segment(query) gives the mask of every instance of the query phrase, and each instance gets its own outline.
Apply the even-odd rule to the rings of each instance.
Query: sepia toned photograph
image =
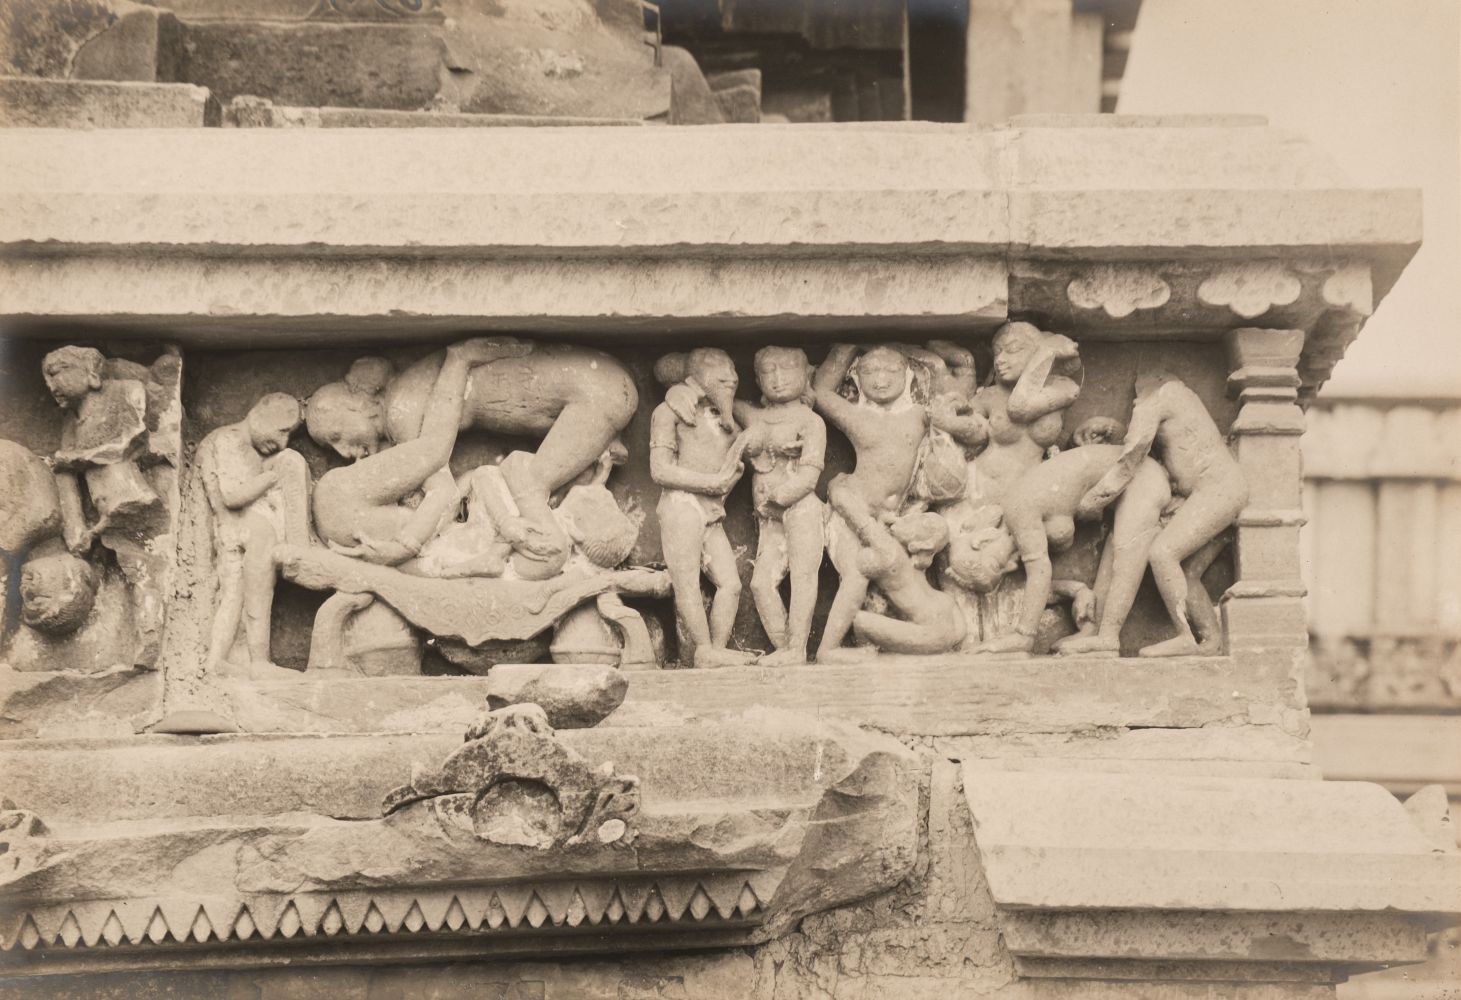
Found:
[[[0,0],[0,1000],[1461,1000],[1461,478],[1461,0]]]

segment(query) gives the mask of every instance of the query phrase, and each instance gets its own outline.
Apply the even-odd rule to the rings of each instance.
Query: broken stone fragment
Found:
[[[488,703],[493,709],[530,702],[542,707],[551,726],[562,729],[589,728],[601,722],[623,702],[628,689],[628,678],[615,667],[584,664],[499,664],[488,673]]]

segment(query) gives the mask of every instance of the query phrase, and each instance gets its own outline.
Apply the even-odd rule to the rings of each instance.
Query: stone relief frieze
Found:
[[[855,663],[893,656],[1074,654],[1170,656],[1221,653],[1223,642],[1206,576],[1222,554],[1248,497],[1243,475],[1224,438],[1221,381],[1187,385],[1203,369],[1171,351],[1084,356],[1075,340],[1027,322],[1007,322],[987,340],[714,348],[653,355],[507,337],[472,337],[420,356],[368,357],[250,380],[250,395],[216,411],[217,378],[198,389],[207,423],[189,427],[186,491],[206,539],[186,555],[173,539],[181,446],[180,357],[165,352],[148,367],[75,346],[45,353],[41,374],[61,413],[50,450],[6,441],[7,663],[15,671],[67,672],[79,665],[46,653],[72,634],[127,638],[90,652],[95,663],[155,666],[172,562],[198,560],[186,605],[200,638],[170,663],[193,687],[174,686],[161,731],[228,730],[228,702],[206,693],[281,682],[482,674],[512,662],[638,669]],[[1126,629],[1145,579],[1156,584],[1136,632]],[[658,381],[663,399],[641,405]]]

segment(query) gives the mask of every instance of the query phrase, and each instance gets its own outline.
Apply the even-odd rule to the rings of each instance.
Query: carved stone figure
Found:
[[[205,670],[210,672],[222,662],[234,642],[242,619],[250,664],[270,667],[270,622],[276,575],[274,548],[280,543],[306,545],[310,542],[308,502],[308,471],[302,455],[287,447],[288,438],[302,423],[301,407],[294,397],[279,392],[260,397],[243,420],[212,430],[199,444],[195,461],[213,517],[215,573],[219,582],[218,605],[212,626]]]
[[[719,349],[701,348],[685,354],[666,355],[655,366],[656,379],[671,389],[651,417],[650,472],[663,491],[656,507],[664,555],[673,589],[676,612],[684,634],[694,650],[688,658],[697,668],[742,665],[755,659],[755,654],[727,648],[741,591],[735,556],[724,530],[725,496],[743,473],[741,459],[745,441],[739,438],[732,408],[739,377],[729,356]],[[708,616],[702,598],[700,581],[702,568],[715,588]]]
[[[307,423],[311,436],[355,461],[325,473],[316,484],[313,506],[316,528],[324,541],[344,553],[392,566],[417,555],[427,540],[437,533],[457,498],[456,485],[447,466],[462,422],[470,369],[504,357],[528,354],[533,346],[504,338],[480,338],[451,345],[446,351],[415,435],[387,445],[378,374],[358,361],[350,382],[323,386],[308,400]],[[413,510],[403,503],[420,489],[425,496]]]
[[[1041,615],[1053,591],[1054,581],[1050,552],[1068,547],[1075,538],[1075,518],[1083,496],[1122,456],[1121,446],[1095,443],[1064,451],[1030,469],[1005,492],[1001,521],[996,513],[993,532],[958,545],[950,554],[950,569],[981,591],[994,590],[1002,576],[1023,564],[1025,576],[1020,617],[1014,630],[986,640],[977,649],[984,652],[1029,652],[1033,646]],[[1149,461],[1138,466],[1115,509],[1112,533],[1105,546],[1094,594],[1100,624],[1099,637],[1085,646],[1085,651],[1119,648],[1119,635],[1147,564],[1147,549],[1170,494],[1166,475],[1157,463]],[[1077,587],[1061,587],[1073,599],[1081,596]],[[1089,610],[1077,607],[1074,618],[1090,617]],[[1071,639],[1067,651],[1077,651],[1080,645]]]
[[[1201,584],[1201,575],[1217,553],[1216,540],[1235,520],[1247,502],[1248,490],[1244,475],[1203,402],[1190,388],[1168,372],[1150,371],[1137,376],[1135,404],[1119,462],[1092,486],[1079,505],[1083,515],[1103,508],[1135,475],[1155,444],[1171,481],[1173,493],[1182,500],[1151,544],[1149,555],[1152,573],[1178,635],[1141,649],[1142,656],[1172,656],[1199,653],[1199,638],[1215,641],[1219,625]]]
[[[758,351],[753,362],[763,405],[735,402],[735,418],[745,429],[744,453],[753,469],[753,504],[758,527],[758,548],[750,586],[761,623],[777,650],[757,661],[766,667],[805,663],[824,545],[824,507],[814,491],[825,462],[826,429],[823,420],[812,410],[811,367],[803,350],[771,346]],[[780,583],[790,574],[790,608],[780,598]]]
[[[844,482],[833,486],[830,502],[837,513],[856,534],[863,546],[857,554],[857,569],[864,578],[876,584],[892,606],[903,615],[901,619],[861,609],[854,618],[853,628],[858,638],[870,644],[859,655],[880,651],[899,653],[935,654],[952,650],[964,637],[965,625],[952,596],[936,589],[929,583],[926,570],[935,556],[948,544],[948,532],[943,518],[932,512],[911,513],[895,519],[888,515],[889,524],[870,515],[853,490]],[[853,651],[843,650],[844,658]]]
[[[410,783],[387,794],[382,809],[386,817],[424,800],[439,821],[472,830],[478,838],[493,843],[546,849],[584,844],[631,845],[638,834],[633,822],[641,804],[638,778],[614,773],[611,762],[594,769],[575,750],[558,740],[542,708],[531,703],[512,705],[486,712],[467,732],[465,746],[448,757],[438,769],[416,769]]]
[[[600,351],[570,345],[526,343],[509,338],[484,338],[424,357],[397,375],[383,358],[360,359],[344,381],[323,386],[311,396],[305,417],[313,439],[353,460],[373,455],[393,442],[399,446],[429,437],[425,452],[434,459],[447,439],[446,423],[455,423],[441,463],[403,493],[412,492],[446,464],[457,431],[473,427],[499,433],[543,438],[537,450],[501,470],[522,521],[497,525],[508,540],[527,534],[529,524],[550,540],[553,551],[562,555],[569,547],[549,509],[550,497],[596,463],[613,445],[633,414],[639,398],[631,376],[619,361]],[[452,502],[448,475],[431,479],[418,515],[412,518],[406,546],[422,543],[436,531],[436,519]],[[349,509],[319,528],[326,540],[352,546]],[[441,393],[461,377],[457,370],[463,349],[472,353],[462,388],[444,403]],[[377,474],[363,470],[350,492],[368,496]],[[384,551],[374,561],[401,562],[412,553],[384,546]],[[319,522],[321,500],[316,499],[316,518]]]
[[[1061,335],[1048,333],[1027,322],[1008,322],[993,337],[993,379],[991,384],[977,390],[973,408],[988,421],[988,443],[973,461],[968,500],[971,505],[982,503],[1001,504],[1005,492],[1022,474],[1040,462],[1061,436],[1065,411],[1079,395],[1080,386],[1071,375],[1077,370],[1078,358],[1076,343]],[[995,591],[983,596],[979,602],[981,634],[987,639],[1009,631],[1021,617],[1019,581],[1007,580]]]
[[[857,456],[854,470],[837,476],[828,487],[833,503],[827,522],[827,550],[839,575],[839,586],[828,615],[816,659],[828,662],[859,654],[838,652],[866,598],[869,581],[858,565],[862,542],[842,511],[855,511],[859,520],[897,514],[908,498],[928,422],[928,410],[913,399],[911,391],[912,373],[907,355],[893,346],[877,346],[860,355],[853,345],[834,344],[812,380],[817,408],[850,439]],[[857,402],[845,398],[838,390],[850,376],[856,389]]]
[[[60,445],[53,458],[63,541],[73,555],[85,557],[96,541],[112,552],[128,589],[137,648],[134,658],[138,665],[154,665],[160,648],[165,611],[163,596],[166,556],[150,544],[167,530],[165,504],[138,464],[149,449],[147,368],[129,363],[111,363],[93,348],[69,346],[50,351],[42,361],[43,372],[50,394],[64,412]]]
[[[22,599],[27,590],[38,597],[40,588],[20,586],[29,559],[36,562],[53,559],[66,551],[59,541],[61,519],[56,485],[49,466],[29,449],[16,442],[0,439],[0,593],[5,599],[1,634],[7,636],[18,625],[13,611],[18,603],[11,588],[20,589]],[[49,600],[32,605],[20,605],[20,616],[31,621],[51,619],[42,606]],[[75,618],[77,623],[91,609],[88,603],[83,611],[79,601],[72,612],[62,616],[63,622]]]

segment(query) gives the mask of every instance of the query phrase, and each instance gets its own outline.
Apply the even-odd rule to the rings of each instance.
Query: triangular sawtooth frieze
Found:
[[[737,874],[623,880],[565,881],[486,888],[457,888],[439,893],[387,890],[220,899],[99,900],[13,911],[0,918],[0,950],[203,944],[379,934],[460,934],[657,923],[692,926],[709,922],[758,920],[765,910],[757,884],[769,895],[779,879]]]

